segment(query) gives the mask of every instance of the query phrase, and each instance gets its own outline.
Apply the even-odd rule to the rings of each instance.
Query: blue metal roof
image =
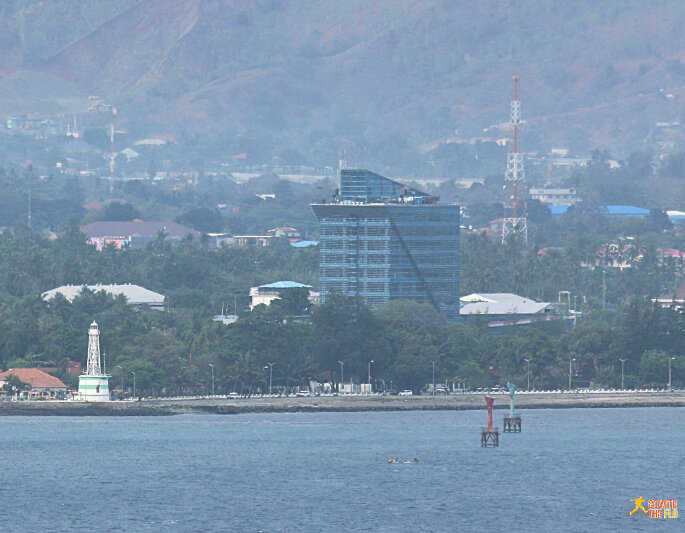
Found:
[[[649,215],[649,210],[633,206],[623,206],[609,205],[605,207],[610,215],[642,215],[644,216]]]
[[[611,216],[645,216],[649,215],[649,210],[633,206],[627,206],[609,205],[599,209],[602,211],[606,210],[606,213]],[[564,205],[548,205],[553,216],[563,215],[568,210],[568,206]]]
[[[550,210],[552,215],[555,216],[563,215],[567,210],[569,206],[563,205],[549,205]]]
[[[311,246],[316,246],[319,244],[318,241],[314,241],[304,240],[302,241],[292,242],[290,246],[298,248],[303,248]]]
[[[311,288],[311,286],[291,281],[280,281],[269,284],[260,286],[259,288]]]

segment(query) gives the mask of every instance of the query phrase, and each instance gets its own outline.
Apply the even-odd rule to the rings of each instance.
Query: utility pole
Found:
[[[619,359],[619,360],[621,363],[621,390],[624,390],[624,363],[625,363],[627,359]]]
[[[430,361],[432,365],[432,395],[435,396],[435,361]]]
[[[524,362],[525,360],[527,364],[527,391],[530,391],[530,368],[529,370],[530,359],[524,358]]]
[[[572,386],[572,363],[577,360],[574,358],[572,358],[569,363],[569,391],[571,390]]]
[[[112,107],[111,110],[110,133],[110,201],[113,197],[114,181],[114,172],[115,158],[114,145],[115,123],[115,118],[117,113],[116,108]]]
[[[604,266],[602,273],[602,309],[606,311],[606,269]]]
[[[211,367],[211,371],[212,389],[212,396],[213,398],[215,394],[214,383],[214,364],[211,364],[210,362],[209,366]]]
[[[272,374],[274,362],[267,362],[265,367],[263,368],[269,368],[270,371],[269,376],[269,395],[273,394],[272,393]]]
[[[341,371],[341,386],[343,389],[344,391],[344,383],[343,366],[345,362],[346,361],[342,361],[338,360],[339,365],[340,363]],[[339,392],[341,392],[340,390]]]

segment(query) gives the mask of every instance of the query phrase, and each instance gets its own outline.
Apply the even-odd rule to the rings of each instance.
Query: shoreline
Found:
[[[179,414],[225,414],[319,412],[409,411],[418,410],[485,410],[484,393],[445,396],[415,396],[409,397],[387,396],[334,396],[301,398],[291,397],[271,398],[191,399],[187,400],[167,399],[91,403],[58,401],[54,402],[42,401],[0,402],[0,416],[171,416]],[[530,409],[606,408],[657,407],[685,407],[685,391],[641,392],[632,391],[605,393],[582,392],[576,393],[516,393],[515,400],[517,411]],[[495,398],[495,410],[509,409],[509,394],[487,394]]]

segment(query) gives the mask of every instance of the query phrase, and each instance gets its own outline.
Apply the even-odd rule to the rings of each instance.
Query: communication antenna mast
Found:
[[[347,164],[345,150],[343,147],[339,152],[339,157],[338,172],[339,176],[341,171],[347,168]]]
[[[518,87],[519,77],[516,72],[513,77],[514,91],[514,98],[511,103],[510,122],[513,132],[513,150],[507,154],[507,162],[504,187],[505,191],[502,239],[503,244],[512,234],[521,235],[527,244],[527,227],[525,197],[525,178],[523,158],[523,154],[518,151],[518,143],[519,129],[521,122],[521,106],[518,95]]]
[[[112,107],[111,110],[110,135],[111,152],[110,155],[110,199],[112,198],[114,186],[114,172],[115,158],[114,145],[115,123],[115,118],[117,113],[116,108]]]

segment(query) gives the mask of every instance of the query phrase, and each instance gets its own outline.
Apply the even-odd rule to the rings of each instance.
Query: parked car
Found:
[[[310,392],[305,390],[301,390],[296,393],[297,398],[298,397],[307,397],[311,396]]]
[[[411,396],[413,395],[413,391],[411,390],[401,390],[398,395],[401,396]]]
[[[240,397],[239,393],[234,391],[235,392],[231,392],[226,396],[229,398],[238,398]]]

